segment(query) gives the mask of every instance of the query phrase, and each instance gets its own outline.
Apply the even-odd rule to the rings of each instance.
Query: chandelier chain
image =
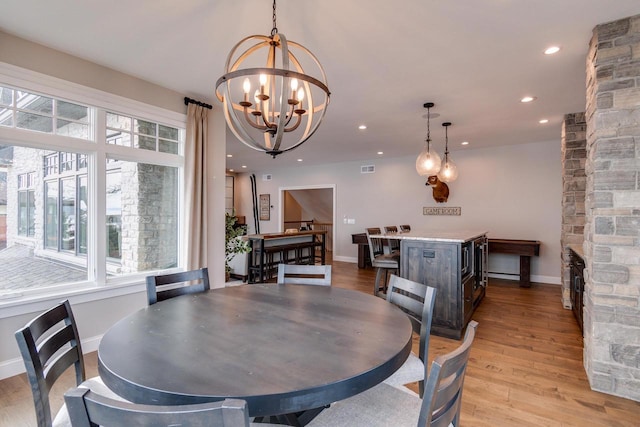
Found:
[[[278,32],[276,21],[276,0],[274,0],[273,3],[273,13],[272,15],[273,27],[271,31],[271,36],[275,36]]]

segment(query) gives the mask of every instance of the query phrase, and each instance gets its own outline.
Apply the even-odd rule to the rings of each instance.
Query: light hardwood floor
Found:
[[[517,282],[492,279],[485,298],[473,317],[479,324],[477,336],[474,342],[464,387],[461,425],[465,427],[500,426],[635,426],[640,426],[640,403],[590,390],[582,362],[582,337],[571,311],[562,309],[560,287],[556,285],[535,284],[529,289],[519,288]],[[0,381],[0,426],[18,427],[36,425],[30,390],[24,374]],[[359,270],[355,264],[333,262],[333,286],[355,289],[368,293],[372,291],[375,270]],[[429,360],[460,345],[458,341],[432,336]],[[54,390],[53,405],[55,411],[60,406],[62,393],[74,383],[68,371],[62,384],[58,384]],[[87,376],[97,376],[96,353],[86,354]]]

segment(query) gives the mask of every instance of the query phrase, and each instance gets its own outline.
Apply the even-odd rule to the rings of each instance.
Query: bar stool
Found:
[[[403,225],[400,225],[400,231],[403,232],[410,232],[411,230],[411,226],[407,224]]]
[[[371,261],[374,268],[377,268],[376,277],[373,291],[374,295],[379,296],[386,297],[386,292],[380,292],[380,279],[381,281],[383,270],[385,275],[384,279],[383,288],[386,291],[388,275],[390,271],[394,274],[398,274],[399,266],[399,253],[391,253],[385,254],[383,250],[383,238],[372,238],[371,235],[380,235],[382,231],[378,228],[367,228],[366,231],[369,247]]]
[[[399,253],[400,251],[400,241],[397,239],[387,239],[388,247],[389,245],[389,250],[391,253],[395,252]],[[398,232],[398,228],[395,226],[384,226],[385,234],[395,234]]]

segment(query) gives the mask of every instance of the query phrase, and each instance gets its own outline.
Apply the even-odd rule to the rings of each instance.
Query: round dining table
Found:
[[[126,399],[136,403],[173,405],[199,403],[234,398],[246,400],[251,417],[296,413],[325,406],[361,392],[383,381],[402,365],[410,353],[412,342],[412,329],[409,319],[401,310],[384,300],[362,292],[330,286],[255,284],[215,289],[201,293],[175,297],[144,308],[120,320],[105,333],[98,348],[98,366],[100,375],[108,387]]]

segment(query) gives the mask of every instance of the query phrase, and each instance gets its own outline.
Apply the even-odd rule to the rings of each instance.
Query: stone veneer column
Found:
[[[585,242],[586,271],[584,325],[584,362],[591,387],[596,390],[640,401],[640,182],[640,15],[600,25],[594,29],[587,61],[587,163]]]
[[[571,309],[570,286],[569,251],[566,245],[573,244],[582,245],[584,240],[585,206],[585,199],[586,177],[585,172],[586,150],[586,125],[584,113],[565,114],[562,126],[561,150],[563,187],[561,240],[562,256],[562,303],[565,308]]]

